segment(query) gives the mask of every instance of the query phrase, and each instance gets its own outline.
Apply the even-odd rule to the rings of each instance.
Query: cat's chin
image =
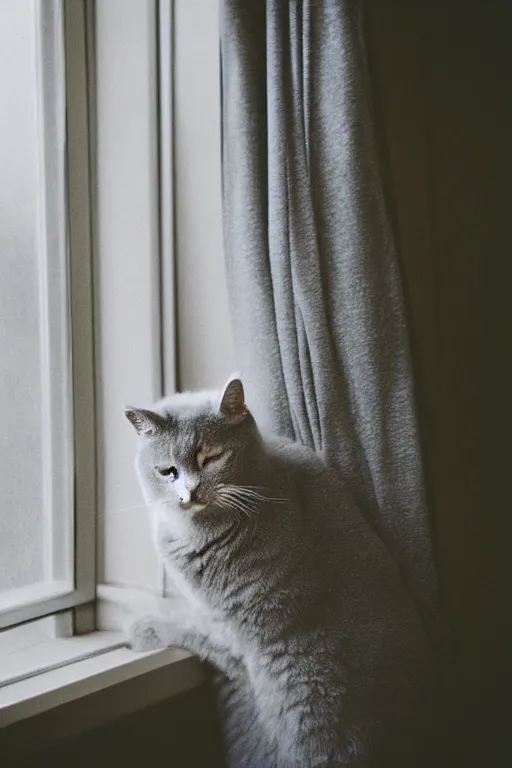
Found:
[[[179,502],[179,508],[183,511],[193,514],[201,512],[206,509],[208,505],[206,504],[195,502],[187,503]]]

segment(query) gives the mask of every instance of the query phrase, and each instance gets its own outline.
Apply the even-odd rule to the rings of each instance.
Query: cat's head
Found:
[[[243,384],[238,378],[232,378],[222,392],[205,392],[177,394],[158,402],[153,409],[125,408],[125,414],[140,437],[136,462],[137,471],[146,502],[168,501],[172,506],[191,513],[199,512],[215,506],[220,500],[226,510],[229,506],[229,486],[243,485],[251,452],[259,442],[259,433],[245,402]]]

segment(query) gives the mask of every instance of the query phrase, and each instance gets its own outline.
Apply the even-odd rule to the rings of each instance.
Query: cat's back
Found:
[[[332,600],[329,609],[332,616],[350,617],[350,626],[344,625],[346,636],[353,636],[355,646],[370,648],[379,646],[383,652],[388,637],[390,648],[397,643],[410,647],[425,646],[423,627],[412,600],[406,590],[396,562],[385,545],[377,535],[358,507],[350,491],[336,470],[328,466],[321,456],[298,444],[289,441],[272,439],[268,443],[268,453],[275,470],[276,480],[288,495],[298,512],[306,543],[307,561],[321,576],[327,600]]]
[[[266,454],[277,484],[287,488],[291,483],[307,491],[320,492],[335,480],[335,472],[327,465],[322,456],[301,444],[284,438],[269,436],[264,442]]]
[[[358,507],[350,491],[337,470],[327,464],[322,456],[298,443],[278,438],[271,438],[266,441],[266,451],[276,484],[283,494],[299,509],[302,523],[314,539],[321,538],[325,557],[332,548],[334,554],[338,549],[375,549],[387,552]]]

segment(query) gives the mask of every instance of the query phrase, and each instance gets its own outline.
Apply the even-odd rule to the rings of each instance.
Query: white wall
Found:
[[[175,69],[174,73],[176,238],[178,264],[177,287],[178,311],[179,383],[181,389],[221,386],[236,368],[226,290],[222,235],[221,197],[220,94],[220,61],[218,9],[218,0],[176,0],[174,21]]]
[[[97,194],[98,216],[96,279],[98,322],[97,330],[100,469],[99,493],[100,497],[100,581],[157,588],[161,583],[161,570],[152,545],[150,527],[143,507],[133,465],[137,436],[122,413],[125,405],[148,405],[160,396],[160,352],[158,278],[158,212],[156,34],[154,3],[150,0],[131,0],[128,13],[126,0],[109,0],[96,4],[97,128]]]
[[[125,0],[110,0],[96,6],[98,205],[96,288],[99,316],[97,338],[100,384],[98,388],[100,463],[100,582],[160,589],[163,578],[151,539],[150,529],[133,468],[137,437],[123,415],[123,405],[149,406],[161,394],[160,357],[160,339],[158,275],[158,153],[156,20],[153,0],[131,0],[128,14]],[[175,5],[174,139],[175,209],[177,275],[179,388],[221,386],[235,367],[225,283],[221,218],[220,91],[218,11],[217,0],[176,0]]]

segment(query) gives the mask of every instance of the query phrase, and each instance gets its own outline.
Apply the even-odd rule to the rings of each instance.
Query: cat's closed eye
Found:
[[[164,477],[167,477],[172,476],[173,479],[176,479],[178,476],[178,472],[176,468],[177,467],[171,466],[169,467],[157,467],[156,469],[158,473],[159,474]]]
[[[196,454],[196,458],[198,466],[201,470],[206,464],[215,460],[221,456],[223,452],[221,448],[207,450],[209,449],[200,448]]]

